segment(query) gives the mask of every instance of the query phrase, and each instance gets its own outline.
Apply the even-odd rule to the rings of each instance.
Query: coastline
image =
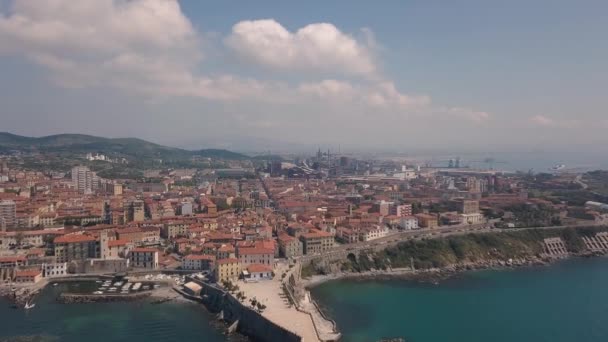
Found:
[[[327,282],[338,280],[379,280],[402,279],[435,284],[447,279],[469,271],[488,270],[505,270],[525,267],[544,266],[548,266],[563,260],[575,257],[594,257],[603,256],[606,254],[570,254],[557,258],[542,258],[538,256],[515,259],[509,261],[493,259],[459,264],[455,264],[440,268],[435,268],[420,270],[413,270],[410,268],[398,268],[386,270],[373,270],[362,272],[344,272],[322,275],[314,275],[309,278],[302,278],[302,284],[304,288],[309,289],[319,286]]]

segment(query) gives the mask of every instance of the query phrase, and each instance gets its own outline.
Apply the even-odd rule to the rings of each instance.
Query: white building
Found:
[[[2,200],[0,203],[0,228],[16,227],[17,225],[16,205],[14,201],[10,200]]]
[[[460,215],[462,219],[462,223],[471,224],[477,224],[484,223],[485,221],[483,214],[479,213],[473,213],[471,214],[462,214]]]
[[[368,241],[384,237],[388,234],[388,227],[385,225],[381,225],[383,226],[377,225],[379,226],[375,226],[367,228],[363,228],[360,232],[360,237],[361,241]]]
[[[48,278],[59,277],[68,275],[67,274],[67,269],[68,271],[67,263],[63,262],[65,263],[46,263],[42,264],[42,267],[43,277]]]
[[[406,230],[419,229],[418,220],[415,216],[407,216],[401,218],[399,226],[403,229]]]
[[[99,186],[99,179],[95,172],[91,171],[88,167],[84,166],[77,166],[72,168],[72,172],[71,173],[73,186],[77,189],[79,193],[84,194],[90,194],[97,190]]]

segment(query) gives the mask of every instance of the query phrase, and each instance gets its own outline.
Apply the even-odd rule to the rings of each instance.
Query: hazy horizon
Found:
[[[387,1],[380,6],[374,3],[330,2],[286,3],[275,1],[234,5],[187,0],[118,0],[29,2],[17,0],[0,0],[0,74],[1,130],[30,137],[70,132],[110,137],[135,137],[166,145],[188,148],[225,148],[238,151],[307,151],[318,147],[361,152],[445,153],[560,152],[567,154],[606,152],[608,122],[605,113],[608,47],[602,34],[608,30],[604,16],[608,3],[591,1],[585,6],[567,1],[510,2],[498,5],[480,1],[437,4],[421,1]]]

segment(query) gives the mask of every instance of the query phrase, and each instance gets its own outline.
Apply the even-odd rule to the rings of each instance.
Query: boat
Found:
[[[96,291],[92,293],[98,295],[103,294],[103,292],[101,291]]]
[[[135,291],[137,291],[141,288],[142,284],[143,283],[137,282],[139,283],[135,283],[132,289]]]
[[[58,286],[58,283],[53,283],[54,288],[56,286]]]
[[[144,290],[149,290],[150,288],[150,286],[149,285],[145,285],[141,288]]]
[[[567,166],[564,164],[558,164],[549,169],[552,171],[558,171],[563,169]]]
[[[123,285],[123,282],[122,282],[118,281],[120,282],[115,282],[114,285],[115,287],[119,287]]]
[[[35,307],[35,303],[31,303],[31,304],[28,302],[27,301],[24,307],[24,309],[31,309]]]

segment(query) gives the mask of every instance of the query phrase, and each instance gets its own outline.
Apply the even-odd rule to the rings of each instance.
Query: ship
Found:
[[[552,171],[559,171],[565,168],[567,166],[564,164],[557,164],[551,168],[549,169]]]

